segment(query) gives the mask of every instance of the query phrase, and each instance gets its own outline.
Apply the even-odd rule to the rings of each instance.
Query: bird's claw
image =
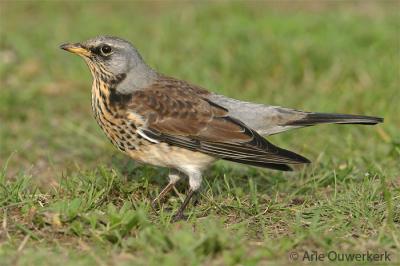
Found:
[[[189,217],[185,215],[181,212],[179,212],[177,213],[172,216],[171,222],[173,223],[183,220],[187,220],[188,218]]]

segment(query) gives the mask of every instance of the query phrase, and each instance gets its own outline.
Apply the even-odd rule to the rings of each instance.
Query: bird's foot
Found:
[[[153,211],[156,212],[160,209],[161,204],[160,203],[157,199],[156,199],[152,201],[150,205]]]
[[[188,218],[188,216],[184,215],[183,212],[178,212],[172,216],[172,218],[171,222],[173,223],[183,220],[187,220]]]

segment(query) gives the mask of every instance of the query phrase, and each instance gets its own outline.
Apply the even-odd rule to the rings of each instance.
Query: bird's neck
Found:
[[[122,108],[129,102],[132,96],[132,93],[123,94],[117,91],[117,86],[126,78],[126,74],[122,73],[115,76],[111,76],[107,77],[98,75],[94,77],[92,88],[92,104],[96,105],[98,101],[107,111],[112,112]]]
[[[101,101],[105,106],[110,108],[117,107],[124,107],[131,99],[132,93],[140,89],[150,86],[157,78],[159,74],[145,64],[141,64],[130,70],[126,73],[122,73],[115,75],[100,68],[90,67],[94,79],[92,89],[92,101]]]
[[[158,73],[154,70],[144,63],[142,63],[131,69],[127,72],[125,78],[116,84],[115,88],[118,93],[125,94],[129,94],[133,92],[147,87],[151,85],[158,77]]]

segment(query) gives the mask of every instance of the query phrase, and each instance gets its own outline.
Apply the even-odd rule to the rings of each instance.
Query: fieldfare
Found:
[[[254,166],[286,171],[291,171],[290,164],[303,164],[311,162],[305,157],[273,145],[263,137],[292,129],[326,123],[345,124],[360,124],[371,125],[383,122],[383,118],[355,115],[307,112],[291,109],[236,100],[209,91],[199,86],[158,73],[146,64],[135,47],[127,41],[116,37],[100,36],[81,43],[71,43],[60,45],[62,49],[80,55],[86,62],[93,76],[92,95],[92,108],[95,119],[112,143],[120,150],[136,161],[156,166],[166,167],[170,169],[169,182],[153,202],[153,205],[161,201],[164,197],[183,176],[188,177],[190,186],[188,194],[173,219],[178,220],[184,217],[183,213],[191,198],[201,185],[203,172],[216,160],[221,159]]]

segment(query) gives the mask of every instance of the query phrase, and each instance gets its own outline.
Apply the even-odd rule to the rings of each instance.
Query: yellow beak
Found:
[[[60,45],[60,48],[67,51],[83,56],[89,56],[91,55],[91,51],[79,43],[73,43],[75,44],[69,43],[64,44]]]

